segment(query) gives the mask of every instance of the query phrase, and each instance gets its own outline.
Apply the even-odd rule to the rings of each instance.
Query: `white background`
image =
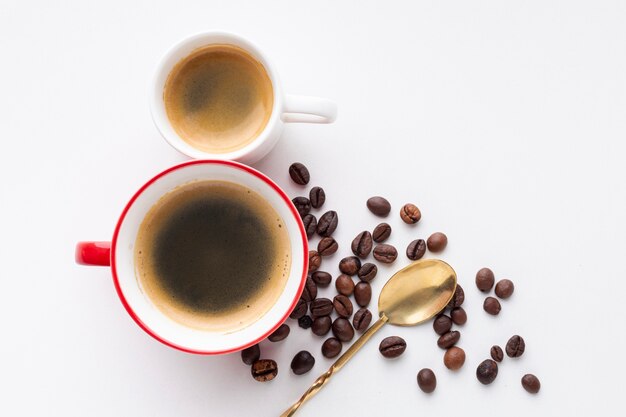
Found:
[[[322,340],[292,324],[292,333],[284,343],[262,343],[263,356],[277,360],[281,371],[273,383],[255,383],[237,354],[221,357],[194,356],[169,349],[147,336],[128,317],[115,294],[108,269],[75,266],[73,258],[76,240],[109,239],[123,206],[138,187],[156,172],[185,159],[161,140],[148,111],[148,83],[158,59],[171,44],[192,33],[215,29],[234,31],[256,42],[275,63],[287,92],[325,96],[337,101],[341,113],[335,125],[289,125],[276,149],[257,165],[294,196],[303,191],[289,182],[286,168],[296,159],[310,166],[312,185],[323,185],[328,195],[326,207],[338,210],[341,221],[336,236],[343,250],[322,266],[332,274],[356,232],[374,227],[378,220],[365,209],[365,199],[378,193],[387,197],[393,206],[391,242],[402,252],[393,267],[383,268],[374,282],[375,294],[393,271],[408,262],[403,253],[408,241],[441,229],[451,241],[442,257],[454,266],[465,289],[469,321],[461,330],[468,361],[460,372],[446,371],[430,324],[414,328],[385,327],[303,411],[300,415],[480,415],[616,415],[623,401],[626,204],[624,150],[626,130],[626,3],[619,1],[324,1],[175,1],[37,2],[4,0],[0,5],[0,267],[0,355],[1,415],[125,416],[211,416],[278,415],[330,364],[319,352]],[[516,283],[515,293],[495,319],[482,311],[482,296],[473,285],[474,273],[485,265]],[[477,382],[474,371],[493,343],[503,344],[515,332],[524,336],[528,350],[519,360],[505,359],[496,382],[487,388]],[[399,360],[387,361],[377,353],[378,341],[392,333],[405,337],[409,348]],[[298,378],[288,368],[294,353],[308,347],[318,360],[312,372]],[[431,367],[438,376],[438,389],[430,397],[417,389],[415,377],[421,367]],[[424,219],[413,229],[401,223],[396,211],[409,200],[421,207]],[[537,373],[543,383],[540,394],[532,397],[520,387],[520,377],[527,372]]]

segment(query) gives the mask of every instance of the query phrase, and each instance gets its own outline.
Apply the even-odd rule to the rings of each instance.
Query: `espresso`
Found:
[[[143,291],[157,308],[172,319],[186,326],[210,331],[231,332],[250,325],[261,317],[273,306],[285,287],[291,264],[289,237],[283,220],[269,203],[254,191],[244,186],[224,181],[196,181],[178,187],[164,196],[150,209],[140,226],[134,250],[137,277]]]
[[[231,45],[209,45],[196,50],[176,64],[170,73],[164,87],[164,101],[167,115],[173,128],[181,138],[195,148],[209,153],[225,153],[240,149],[252,142],[264,129],[271,116],[273,104],[273,92],[272,83],[263,65],[242,49]]]

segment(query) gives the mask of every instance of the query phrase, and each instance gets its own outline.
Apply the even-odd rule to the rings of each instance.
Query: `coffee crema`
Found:
[[[142,290],[158,309],[173,320],[188,327],[217,332],[233,332],[250,325],[266,314],[276,302],[285,287],[291,267],[291,250],[289,236],[284,222],[277,212],[261,195],[242,185],[224,181],[200,180],[181,185],[163,196],[149,211],[140,225],[134,248],[136,274]]]
[[[170,122],[177,134],[185,141],[195,148],[210,153],[226,153],[241,149],[253,141],[265,128],[271,116],[274,99],[272,83],[263,65],[244,50],[232,45],[214,44],[199,48],[176,64],[168,76],[163,93],[166,112]]]

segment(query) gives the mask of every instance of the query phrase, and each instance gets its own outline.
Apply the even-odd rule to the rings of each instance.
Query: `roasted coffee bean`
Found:
[[[310,371],[313,367],[315,363],[314,357],[307,351],[304,350],[297,353],[292,360],[291,364],[291,368],[294,374],[298,375],[302,375]]]
[[[323,336],[327,334],[330,330],[332,324],[332,320],[329,315],[315,318],[311,327],[313,333],[318,336]]]
[[[352,326],[346,318],[340,317],[335,319],[331,327],[332,332],[334,336],[342,342],[349,342],[354,336],[354,330]]]
[[[308,169],[301,163],[297,162],[292,164],[289,168],[289,174],[294,182],[300,185],[307,185],[310,179],[310,175]]]
[[[483,306],[484,311],[491,315],[498,315],[501,310],[501,306],[499,302],[496,298],[492,297],[486,297],[484,301]]]
[[[316,230],[317,225],[317,221],[316,217],[312,214],[306,214],[302,219],[306,234],[309,239],[313,236]]]
[[[434,232],[427,240],[427,244],[428,250],[434,253],[437,253],[442,251],[446,248],[448,241],[447,237],[444,233],[440,232]]]
[[[364,263],[358,271],[357,274],[360,280],[361,280],[365,282],[371,282],[375,277],[377,273],[377,267],[375,264],[369,263]]]
[[[408,224],[414,224],[418,222],[421,218],[421,213],[418,207],[411,203],[407,203],[402,207],[400,211],[400,215],[403,221]]]
[[[316,318],[319,317],[326,316],[331,314],[333,310],[333,304],[331,300],[327,298],[318,298],[311,302],[310,307],[311,314]]]
[[[502,362],[504,355],[503,351],[501,347],[497,345],[493,345],[490,350],[490,354],[493,360],[497,362]]]
[[[417,260],[421,259],[424,255],[426,251],[426,242],[422,239],[416,239],[409,243],[406,250],[406,256],[411,260]]]
[[[318,235],[323,237],[327,237],[332,235],[336,229],[338,224],[338,216],[336,212],[331,210],[323,214],[318,221],[317,230]]]
[[[385,337],[380,343],[379,348],[380,353],[386,358],[394,358],[398,357],[403,354],[406,349],[407,344],[403,338],[396,336]]]
[[[464,325],[467,321],[467,315],[465,311],[462,307],[457,307],[452,309],[450,315],[453,323],[457,325]]]
[[[378,244],[374,249],[373,254],[374,258],[380,262],[385,263],[391,263],[395,261],[397,257],[397,251],[395,247],[391,245],[382,243],[384,244]]]
[[[361,281],[356,284],[354,291],[354,297],[357,304],[361,307],[366,307],[370,303],[372,295],[372,290],[370,284],[366,282]]]
[[[490,359],[487,359],[481,362],[477,368],[476,373],[477,378],[482,384],[487,385],[492,383],[496,379],[498,372],[498,367],[496,362]]]
[[[311,209],[311,204],[309,199],[305,197],[299,196],[292,199],[293,204],[296,208],[296,209],[302,218],[308,214],[310,214],[309,213]]]
[[[439,314],[435,319],[433,323],[433,329],[438,335],[442,335],[450,331],[452,327],[452,322],[451,318],[444,314]]]
[[[374,214],[381,217],[386,217],[389,213],[391,209],[391,205],[390,205],[389,201],[382,197],[378,196],[374,196],[367,200],[366,204],[369,210]]]
[[[466,357],[464,350],[458,347],[454,346],[446,351],[444,355],[444,364],[448,369],[452,370],[456,370],[460,369],[463,365],[465,361]]]
[[[335,253],[338,249],[338,245],[335,239],[331,237],[323,237],[319,242],[317,248],[319,253],[323,256],[329,256]]]
[[[260,349],[258,344],[249,347],[241,351],[241,356],[243,363],[247,365],[251,365],[260,358]]]
[[[424,368],[419,371],[417,375],[417,382],[420,389],[425,393],[432,393],[435,389],[437,384],[436,377],[433,371],[428,368]]]
[[[457,343],[460,339],[460,332],[456,331],[450,331],[440,336],[437,342],[438,346],[443,349],[447,349],[451,347]]]
[[[354,282],[351,277],[345,274],[340,274],[337,278],[335,282],[335,286],[338,293],[345,296],[349,296],[353,294],[355,286]]]
[[[507,299],[513,294],[514,290],[514,286],[513,282],[507,279],[502,279],[496,284],[495,288],[495,292],[496,296],[502,299]]]
[[[309,194],[309,198],[311,202],[312,207],[317,209],[321,207],[324,203],[326,198],[324,189],[322,187],[316,186],[311,189]]]
[[[527,374],[522,377],[521,382],[522,385],[524,389],[528,392],[532,394],[535,394],[539,392],[541,385],[539,380],[535,375],[531,374]]]
[[[262,359],[254,362],[251,367],[251,374],[253,378],[257,381],[261,382],[265,382],[273,380],[278,374],[278,369],[277,364],[274,360],[266,359]]]
[[[372,315],[370,311],[366,308],[360,308],[355,314],[353,318],[353,325],[356,330],[361,332],[367,329],[370,324],[372,319]]]
[[[476,275],[475,281],[477,288],[481,291],[486,292],[490,291],[494,284],[495,280],[495,275],[491,269],[485,267],[479,270]]]
[[[339,264],[339,270],[343,273],[351,276],[356,275],[358,271],[361,267],[361,262],[358,257],[354,256],[350,256],[342,259]]]
[[[309,251],[309,262],[308,271],[314,271],[318,269],[320,267],[322,259],[320,253],[314,250],[310,250],[312,251]]]
[[[311,277],[307,277],[303,291],[301,297],[303,299],[307,302],[310,302],[314,300],[317,296],[317,286],[313,279]]]
[[[313,320],[310,315],[305,315],[299,319],[298,320],[299,327],[303,328],[304,329],[308,329],[312,326]]]
[[[449,303],[448,302],[447,308],[453,309],[454,308],[459,307],[463,304],[464,300],[464,291],[462,287],[458,284],[457,285],[455,291],[452,298]]]
[[[321,347],[322,355],[327,358],[333,358],[339,355],[342,349],[342,343],[336,337],[331,337],[324,341]]]
[[[298,319],[305,315],[307,311],[307,303],[301,297],[297,302],[296,306],[294,308],[289,317],[293,319]]]
[[[346,318],[351,317],[353,310],[353,305],[349,298],[343,295],[339,294],[340,295],[335,296],[333,300],[333,304],[336,314],[341,317]]]
[[[388,239],[392,231],[392,229],[390,225],[386,223],[379,223],[374,229],[372,233],[372,237],[375,243],[380,243]]]
[[[522,356],[525,350],[525,342],[522,337],[518,335],[513,335],[508,341],[505,348],[507,356],[512,358],[516,358]]]
[[[332,276],[328,273],[323,271],[318,271],[312,272],[311,277],[318,287],[325,287],[329,285],[332,280]]]
[[[373,243],[371,233],[368,231],[363,231],[356,236],[353,240],[351,246],[352,252],[360,258],[365,258],[371,253]]]
[[[290,332],[290,328],[287,324],[283,324],[277,328],[268,338],[268,340],[272,342],[276,342],[281,341],[287,338]]]

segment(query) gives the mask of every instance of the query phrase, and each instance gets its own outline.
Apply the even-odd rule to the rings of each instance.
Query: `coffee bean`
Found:
[[[487,385],[492,383],[496,379],[498,372],[498,367],[496,362],[490,359],[487,359],[481,362],[477,368],[476,373],[477,378],[482,384]]]
[[[466,357],[464,350],[458,347],[454,346],[446,351],[444,355],[444,364],[448,369],[452,370],[456,370],[460,369],[463,365],[465,361]]]
[[[254,361],[251,367],[251,374],[253,378],[257,381],[261,382],[265,382],[273,380],[278,374],[278,368],[275,360],[265,359]]]
[[[467,321],[467,315],[465,311],[462,307],[455,307],[457,308],[453,308],[450,314],[451,316],[452,322],[457,325],[464,325]]]
[[[350,256],[342,259],[339,264],[339,270],[343,273],[352,276],[356,274],[361,267],[361,262],[358,257],[354,256]]]
[[[356,236],[352,241],[351,248],[353,253],[360,258],[366,258],[370,253],[372,249],[372,237],[370,231],[363,231]]]
[[[400,215],[403,221],[408,224],[414,224],[418,222],[421,218],[421,213],[418,207],[411,203],[407,203],[402,207],[400,211]]]
[[[366,282],[361,281],[356,284],[354,291],[354,297],[357,304],[361,307],[366,307],[370,303],[372,295],[372,290],[370,284]]]
[[[299,375],[305,374],[311,370],[315,364],[315,360],[313,356],[307,351],[304,350],[297,353],[292,360],[291,364],[291,368],[294,374]]]
[[[353,307],[352,303],[349,298],[343,295],[339,294],[339,295],[335,296],[333,300],[333,304],[336,314],[341,317],[346,318],[351,316],[353,311]]]
[[[342,342],[349,342],[354,336],[354,330],[352,326],[346,318],[340,317],[335,319],[331,327],[332,332],[334,336]]]
[[[311,277],[307,277],[303,291],[301,297],[303,299],[307,302],[310,302],[314,300],[317,296],[317,286],[313,279]]]
[[[365,282],[371,282],[375,277],[377,273],[377,267],[375,264],[369,263],[364,263],[358,271],[357,274],[360,280],[361,280]]]
[[[372,233],[372,235],[374,242],[379,243],[380,243],[388,239],[392,231],[392,229],[390,225],[386,223],[379,223],[374,229]]]
[[[502,299],[507,299],[513,294],[514,290],[514,286],[513,282],[507,279],[502,279],[496,284],[495,288],[495,292],[496,296]]]
[[[300,185],[307,185],[310,179],[310,175],[308,169],[301,163],[297,162],[292,164],[289,168],[289,174],[294,182]]]
[[[322,355],[327,358],[333,358],[337,356],[341,352],[342,348],[342,344],[336,337],[331,337],[324,341],[321,347]]]
[[[522,356],[525,350],[525,342],[522,337],[518,335],[513,335],[508,341],[505,348],[507,356],[512,358],[516,358]]]
[[[318,269],[320,267],[322,259],[320,253],[314,250],[310,250],[312,251],[309,251],[309,262],[308,271],[314,271]]]
[[[475,281],[477,288],[481,291],[486,292],[490,291],[494,284],[495,280],[495,276],[492,270],[488,268],[482,268],[477,272],[476,276]]]
[[[419,371],[417,375],[417,382],[420,389],[425,393],[432,393],[435,389],[437,384],[436,377],[433,371],[428,368],[424,368]]]
[[[535,394],[539,392],[541,385],[539,380],[535,375],[531,374],[527,374],[522,377],[521,382],[522,385],[524,389],[528,392],[532,394]]]
[[[312,326],[313,320],[309,315],[304,315],[304,316],[298,319],[299,328],[300,327],[304,329],[308,329]]]
[[[335,253],[338,249],[338,245],[336,241],[333,237],[323,237],[319,242],[317,248],[319,253],[323,256],[329,256]]]
[[[457,331],[450,331],[440,336],[437,342],[438,346],[443,349],[447,349],[451,347],[457,343],[460,339],[461,334]]]
[[[314,235],[317,225],[317,221],[316,217],[312,214],[306,214],[302,219],[306,234],[309,239]]]
[[[389,201],[382,197],[378,196],[374,196],[367,200],[366,204],[369,210],[374,214],[381,217],[386,217],[389,213],[391,209],[391,205],[390,205]]]
[[[382,243],[384,244],[378,244],[374,249],[373,254],[374,258],[380,262],[385,263],[390,263],[394,262],[397,257],[397,251],[395,247],[391,245]]]
[[[464,300],[464,291],[462,287],[458,284],[457,285],[454,294],[447,306],[447,308],[453,309],[454,308],[459,307],[463,304]]]
[[[317,209],[321,207],[324,203],[326,198],[325,193],[325,192],[321,187],[317,186],[311,189],[309,194],[309,198],[311,202],[312,207]]]
[[[398,357],[403,354],[406,349],[407,344],[403,338],[396,336],[391,336],[383,339],[379,346],[379,350],[382,355],[386,358],[394,358]]]
[[[492,297],[486,297],[484,301],[483,306],[484,311],[491,315],[498,315],[501,310],[501,306],[499,302],[496,298]]]
[[[309,213],[311,209],[311,204],[309,199],[305,197],[299,196],[292,199],[293,204],[300,215],[302,217],[303,217]]]
[[[281,341],[287,338],[290,332],[290,328],[287,324],[283,324],[277,328],[267,339],[271,342],[276,342]]]
[[[367,329],[370,324],[372,319],[372,315],[370,311],[366,308],[360,308],[355,314],[353,318],[353,325],[356,330],[361,332]]]
[[[426,251],[426,242],[422,239],[416,239],[409,243],[406,250],[406,256],[411,260],[417,260],[421,259],[424,255]]]
[[[323,214],[318,221],[317,230],[318,235],[323,237],[327,237],[332,235],[336,229],[338,224],[338,216],[336,212],[331,210]]]
[[[502,362],[504,355],[503,351],[501,347],[497,345],[493,345],[490,350],[490,354],[493,360],[497,362]]]
[[[439,314],[435,319],[433,323],[433,329],[438,335],[442,335],[450,331],[452,326],[452,322],[451,318],[443,314]]]
[[[307,303],[301,298],[297,301],[296,305],[291,313],[289,317],[293,319],[298,319],[305,315],[307,310]]]
[[[443,251],[446,247],[448,242],[447,236],[443,233],[437,232],[431,235],[427,240],[427,246],[429,251],[436,253]]]
[[[333,310],[333,304],[331,300],[327,298],[318,298],[311,302],[310,307],[311,314],[315,317],[319,317],[326,316],[331,314]]]
[[[335,282],[335,286],[338,293],[345,296],[349,296],[353,294],[355,285],[351,277],[344,274],[340,274],[337,278]]]
[[[311,328],[313,333],[318,336],[323,336],[327,334],[330,330],[332,323],[332,319],[328,316],[321,316],[323,317],[318,317],[314,320]]]
[[[241,356],[243,363],[247,365],[251,365],[260,358],[260,349],[258,344],[249,347],[241,351]]]
[[[332,280],[332,276],[328,273],[323,271],[319,271],[312,272],[311,277],[316,284],[320,287],[325,287],[329,285]]]

